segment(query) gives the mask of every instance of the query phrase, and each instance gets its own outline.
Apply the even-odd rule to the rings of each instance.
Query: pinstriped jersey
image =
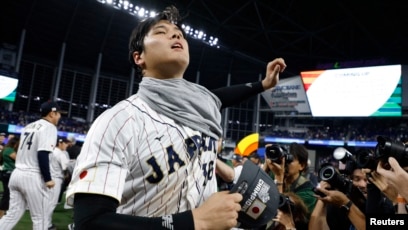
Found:
[[[132,215],[154,217],[182,212],[196,207],[213,192],[205,188],[210,180],[215,180],[215,175],[211,175],[208,161],[212,158],[216,159],[216,140],[175,122],[164,114],[160,114],[153,110],[143,101],[136,94],[119,103],[99,116],[93,124],[85,140],[80,154],[77,159],[71,182],[67,191],[68,204],[72,204],[74,193],[88,193],[103,194],[117,199],[121,204],[117,212]]]
[[[20,141],[18,151],[16,158],[16,168],[31,171],[40,172],[37,153],[39,151],[45,151],[52,152],[55,147],[57,139],[57,129],[55,125],[44,119],[40,119],[25,126],[21,133]]]
[[[67,170],[68,165],[70,161],[68,153],[65,151],[63,151],[57,147],[56,147],[50,156],[49,155],[50,169],[51,177],[54,178],[58,178],[63,179],[64,177],[64,171]]]

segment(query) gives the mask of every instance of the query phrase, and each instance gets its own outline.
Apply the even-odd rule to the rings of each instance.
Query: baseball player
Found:
[[[52,218],[54,210],[58,203],[59,196],[61,192],[62,186],[64,182],[65,178],[68,174],[68,166],[70,162],[69,156],[66,150],[70,142],[67,138],[63,137],[58,137],[57,144],[53,151],[50,155],[50,168],[51,176],[55,183],[55,185],[51,193],[50,200],[49,220],[48,225],[48,229],[50,229],[54,226],[52,222]]]
[[[180,19],[176,7],[169,7],[155,17],[148,18],[141,22],[132,34],[130,45],[130,59],[143,76],[138,93],[120,102],[99,116],[94,122],[88,133],[77,161],[67,193],[67,202],[74,205],[75,229],[134,229],[136,225],[138,229],[226,229],[236,225],[242,197],[239,193],[218,192],[206,190],[209,181],[215,180],[215,165],[210,165],[211,161],[216,159],[217,141],[222,133],[220,122],[221,99],[225,99],[227,105],[235,100],[230,96],[213,93],[201,86],[184,80],[183,75],[189,63],[188,44],[178,21]],[[276,82],[278,73],[285,67],[283,60],[280,59],[268,64],[269,82]],[[254,92],[256,87],[247,85],[248,91]]]
[[[54,149],[57,138],[57,130],[56,126],[61,118],[61,111],[59,106],[53,101],[49,101],[42,104],[40,110],[42,118],[34,122],[29,124],[22,129],[15,165],[16,167],[11,176],[9,184],[10,194],[10,208],[5,216],[0,219],[0,229],[5,230],[12,229],[23,215],[27,207],[29,207],[34,230],[41,230],[48,229],[48,220],[50,192],[55,184],[51,177],[49,163],[49,155]]]

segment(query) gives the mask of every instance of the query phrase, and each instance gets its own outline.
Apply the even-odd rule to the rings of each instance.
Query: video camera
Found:
[[[383,162],[387,164],[389,157],[394,157],[399,163],[402,168],[408,166],[408,148],[403,142],[392,141],[387,138],[382,136],[377,136],[377,144],[375,148],[374,152],[370,151],[363,151],[358,154],[357,161],[358,165],[362,168],[368,168],[372,170],[376,169],[379,161]]]
[[[274,162],[281,165],[282,159],[283,156],[285,159],[285,163],[287,164],[293,161],[294,160],[294,156],[287,151],[285,147],[275,144],[266,147],[265,152],[266,157]]]

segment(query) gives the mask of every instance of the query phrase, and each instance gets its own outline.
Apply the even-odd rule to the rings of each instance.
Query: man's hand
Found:
[[[295,226],[294,221],[292,217],[292,214],[281,212],[283,211],[278,210],[278,212],[276,216],[273,220],[274,221],[276,221],[285,226],[286,229],[295,229]]]
[[[222,191],[214,194],[198,208],[192,210],[194,220],[195,230],[208,229],[231,229],[237,225],[238,211],[240,211],[241,207],[239,203],[243,198],[241,194],[235,193],[230,194],[229,191]]]
[[[277,58],[267,64],[266,74],[264,80],[263,78],[262,83],[264,90],[266,90],[272,88],[277,85],[277,84],[279,81],[279,73],[284,71],[286,67],[286,66],[285,62],[283,58]]]
[[[397,192],[407,200],[408,200],[408,173],[402,168],[394,157],[389,157],[388,160],[389,165],[392,169],[388,169],[384,168],[383,162],[379,162],[377,168],[377,173],[384,177],[388,185],[389,185],[394,188]]]
[[[384,194],[392,201],[396,201],[398,194],[394,187],[389,185],[386,179],[380,174],[376,171],[372,171],[369,169],[362,169],[363,173],[370,175],[367,177],[370,182],[372,183]]]
[[[326,203],[330,203],[339,207],[346,204],[349,200],[349,198],[343,193],[337,190],[328,190],[324,188],[320,187],[316,188],[316,189],[326,195],[325,197],[316,197],[320,200],[321,200]]]
[[[55,186],[55,182],[52,180],[45,182],[46,187],[51,188],[53,188]]]

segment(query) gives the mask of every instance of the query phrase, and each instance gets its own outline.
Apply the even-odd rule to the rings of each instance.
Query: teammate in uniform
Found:
[[[12,229],[20,219],[24,213],[27,207],[29,207],[34,230],[41,230],[48,229],[49,198],[51,190],[54,186],[54,182],[51,178],[49,160],[49,155],[54,149],[57,139],[57,125],[61,116],[60,108],[54,101],[49,101],[42,104],[40,110],[42,118],[25,126],[21,133],[20,141],[16,158],[15,168],[12,173],[9,184],[10,194],[10,208],[5,216],[0,219],[0,229],[5,230]]]
[[[68,165],[70,161],[68,152],[66,150],[70,142],[67,138],[63,137],[58,137],[57,141],[56,146],[53,151],[50,155],[50,168],[51,176],[55,183],[55,185],[52,191],[50,198],[50,205],[49,216],[48,229],[51,229],[55,226],[52,222],[52,218],[55,207],[57,206],[59,197],[61,192],[62,188],[65,178],[68,174]]]
[[[221,136],[221,102],[224,97],[227,106],[233,96],[220,96],[199,85],[184,80],[183,75],[189,63],[188,45],[179,23],[179,16],[176,8],[170,7],[156,16],[142,21],[131,35],[130,50],[131,60],[143,74],[138,93],[120,102],[99,116],[94,122],[86,138],[76,164],[70,185],[67,191],[67,199],[70,204],[74,204],[75,229],[227,229],[235,226],[240,208],[239,202],[243,197],[239,194],[230,194],[226,191],[213,193],[212,189],[206,190],[207,182],[215,180],[215,165],[206,164],[216,160],[217,141]],[[268,63],[267,76],[274,75],[267,81],[276,83],[278,73],[286,66],[281,58]],[[256,86],[248,84],[248,91],[255,92],[260,84]]]

